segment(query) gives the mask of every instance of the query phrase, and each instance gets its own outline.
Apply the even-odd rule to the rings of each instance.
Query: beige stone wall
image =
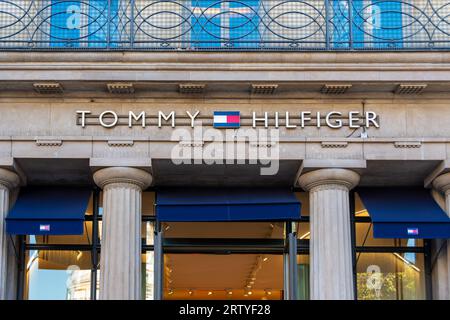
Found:
[[[173,110],[177,115],[177,128],[191,129],[185,112],[200,110],[200,118],[204,123],[205,128],[211,128],[213,110],[240,110],[243,118],[242,122],[243,128],[251,128],[251,113],[254,111],[261,115],[265,110],[271,114],[278,110],[282,116],[285,111],[290,111],[292,123],[299,124],[299,112],[304,111],[319,112],[339,111],[344,113],[352,110],[362,111],[362,100],[340,99],[254,99],[239,100],[229,99],[96,99],[94,103],[86,99],[54,98],[3,98],[0,103],[0,157],[38,157],[42,156],[87,158],[94,157],[104,158],[112,153],[119,158],[122,154],[139,158],[154,157],[168,158],[170,147],[176,143],[171,137],[174,130],[165,122],[162,128],[158,128],[156,117],[159,109],[167,114]],[[319,129],[313,124],[304,128],[288,129],[283,127],[279,128],[280,135],[281,157],[287,159],[349,159],[382,160],[386,159],[411,160],[444,160],[450,156],[448,148],[450,141],[450,112],[447,99],[374,99],[365,101],[365,111],[375,111],[379,116],[380,128],[371,127],[367,131],[368,139],[360,139],[361,129],[332,129],[323,126]],[[109,129],[96,125],[88,125],[84,128],[76,124],[76,110],[90,110],[95,116],[106,110],[112,110],[127,117],[129,109],[137,114],[141,111],[145,111],[153,118],[145,129],[137,125],[132,128],[122,125]],[[125,148],[114,143],[118,140],[126,140],[132,144]],[[120,121],[127,124],[127,118]]]

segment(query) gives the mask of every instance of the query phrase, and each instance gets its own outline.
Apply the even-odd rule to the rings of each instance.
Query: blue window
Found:
[[[118,14],[119,0],[111,0],[110,8],[108,8],[108,0],[91,0],[89,3],[89,23],[88,32],[89,46],[92,47],[103,48],[108,46],[112,47],[117,46],[119,31],[118,20]],[[110,35],[108,38],[108,32]]]
[[[372,31],[374,46],[378,48],[397,48],[402,47],[402,5],[401,1],[396,1],[379,0],[375,1],[372,1],[372,15],[373,19],[372,21],[373,31]]]
[[[259,19],[258,12],[260,4],[260,0],[249,0],[245,1],[241,0],[230,1],[208,0],[192,0],[192,6],[195,14],[191,20],[192,25],[191,40],[193,46],[203,48],[214,48],[229,45],[233,47],[257,47],[260,39],[259,30]]]
[[[52,47],[78,47],[79,45],[81,18],[81,7],[79,1],[70,1],[52,0],[51,3],[50,30],[50,43]]]
[[[352,10],[349,10],[349,0],[334,0],[331,12],[330,24],[332,39],[332,46],[336,48],[349,48],[351,39],[353,48],[362,48],[366,47],[381,48],[398,48],[402,46],[402,5],[401,1],[387,0],[375,0],[371,1],[357,0],[353,0],[353,5]],[[351,34],[352,36],[350,40],[350,19],[351,21]]]
[[[102,48],[108,46],[108,41],[112,42],[111,46],[118,43],[118,12],[119,0],[62,1],[64,0],[52,0],[51,4],[50,33],[50,43],[52,47],[76,47],[85,46]],[[107,36],[109,31],[110,37]]]
[[[345,48],[349,47],[350,36],[349,19],[349,2],[346,0],[343,1],[339,0],[332,0],[333,8],[329,11],[330,17],[330,21],[329,25],[330,31],[332,35],[331,41],[334,48]]]

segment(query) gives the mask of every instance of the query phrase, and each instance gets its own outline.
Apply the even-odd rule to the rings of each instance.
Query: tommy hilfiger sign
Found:
[[[359,111],[349,111],[345,113],[337,111],[323,112],[301,111],[292,115],[288,112],[253,112],[247,116],[241,115],[239,111],[214,111],[212,115],[202,116],[198,110],[194,112],[187,111],[183,114],[178,114],[174,111],[165,112],[160,110],[157,113],[149,114],[144,111],[137,112],[131,111],[124,115],[111,110],[107,110],[96,115],[88,110],[76,110],[77,118],[77,125],[84,127],[94,125],[99,125],[105,128],[113,128],[119,125],[131,127],[140,126],[144,128],[148,126],[156,126],[160,128],[163,126],[189,126],[193,128],[199,123],[212,123],[214,128],[238,128],[242,125],[246,125],[254,127],[277,128],[284,127],[290,129],[303,128],[313,126],[318,128],[323,127],[328,127],[334,129],[338,129],[344,127],[352,128],[371,127],[380,128],[378,115],[372,111],[361,112]]]

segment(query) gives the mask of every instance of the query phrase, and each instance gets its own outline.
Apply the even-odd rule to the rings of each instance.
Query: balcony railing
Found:
[[[450,50],[450,0],[310,0],[306,1],[292,0],[89,0],[0,0],[0,50],[195,50],[223,50],[227,51],[250,50],[291,50],[296,51],[321,50]]]

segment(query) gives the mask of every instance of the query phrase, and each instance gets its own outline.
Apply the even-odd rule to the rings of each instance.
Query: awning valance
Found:
[[[91,193],[91,188],[67,187],[26,187],[21,189],[17,200],[14,206],[7,216],[6,221],[6,229],[9,234],[30,235],[77,235],[83,233],[83,227],[84,217],[88,204]]]
[[[250,189],[236,188],[169,188],[157,191],[156,210],[157,219],[161,221],[183,222],[184,221],[252,221],[259,220],[263,221],[292,220],[299,220],[301,205],[293,192],[288,189],[268,188],[254,188]]]
[[[421,188],[361,188],[357,191],[372,220],[374,229],[374,238],[422,238],[426,239],[441,238],[450,238],[450,219],[433,198],[429,190]]]

